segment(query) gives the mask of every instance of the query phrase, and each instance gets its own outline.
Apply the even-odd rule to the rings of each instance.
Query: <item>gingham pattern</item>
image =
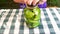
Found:
[[[60,8],[41,8],[41,21],[40,19],[41,23],[40,21],[40,26],[32,29],[29,29],[26,25],[24,21],[23,14],[23,9],[0,9],[0,34],[60,34]]]

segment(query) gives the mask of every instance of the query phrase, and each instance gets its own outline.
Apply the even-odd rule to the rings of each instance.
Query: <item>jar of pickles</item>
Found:
[[[28,5],[24,10],[24,18],[28,27],[30,28],[34,28],[40,25],[40,21],[41,13],[40,8],[38,6],[34,6],[30,5],[31,6]]]

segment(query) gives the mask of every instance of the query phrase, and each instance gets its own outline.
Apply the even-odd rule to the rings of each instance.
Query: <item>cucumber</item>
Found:
[[[34,9],[30,9],[26,7],[24,10],[24,15],[26,23],[29,28],[33,28],[38,26],[40,23],[40,21],[39,21],[41,17],[41,13],[40,8],[36,7]]]

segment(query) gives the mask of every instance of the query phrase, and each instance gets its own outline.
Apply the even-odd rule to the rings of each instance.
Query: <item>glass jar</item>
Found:
[[[24,16],[26,23],[29,28],[33,28],[38,26],[39,24],[40,26],[40,21],[41,13],[40,8],[37,6],[27,6],[24,10]]]

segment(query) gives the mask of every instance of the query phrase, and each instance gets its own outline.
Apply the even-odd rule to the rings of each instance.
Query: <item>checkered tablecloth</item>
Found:
[[[40,21],[40,26],[32,29],[28,28],[24,20],[23,15],[23,9],[0,9],[0,34],[60,34],[60,8],[41,8],[41,20],[40,18],[41,23]]]

